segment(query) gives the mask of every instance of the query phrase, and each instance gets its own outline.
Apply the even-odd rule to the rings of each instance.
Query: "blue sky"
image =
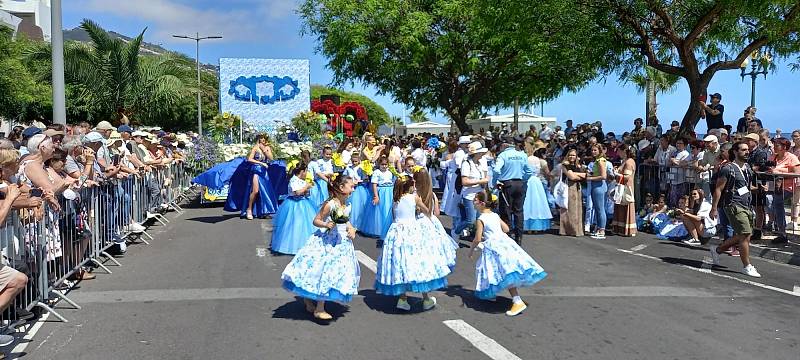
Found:
[[[73,0],[63,2],[64,28],[77,27],[83,18],[92,19],[107,29],[131,36],[148,27],[144,40],[194,56],[195,50],[193,41],[173,39],[170,34],[224,35],[224,39],[201,42],[200,57],[202,62],[217,64],[219,57],[310,58],[312,83],[328,84],[332,77],[325,58],[314,53],[315,42],[314,38],[300,36],[301,21],[294,11],[298,0],[141,0],[133,1]],[[638,93],[633,86],[622,84],[615,77],[593,83],[576,93],[567,93],[544,105],[544,116],[555,116],[561,125],[567,119],[574,119],[576,123],[602,120],[606,131],[620,132],[632,128],[632,119],[644,115],[644,95]],[[799,128],[797,94],[800,94],[800,72],[790,72],[785,61],[778,64],[778,69],[764,78],[758,77],[756,100],[758,115],[770,131],[779,128],[785,132]],[[717,73],[709,88],[709,93],[718,92],[723,95],[722,103],[726,106],[725,121],[733,126],[750,100],[750,78],[742,82],[738,69]],[[682,81],[673,93],[659,95],[659,117],[666,130],[670,121],[682,119],[689,100],[688,89]],[[403,105],[394,103],[389,96],[377,95],[373,87],[357,84],[346,88],[372,97],[391,114],[399,116],[403,115]],[[697,129],[699,133],[704,132],[706,124],[702,120]],[[433,118],[444,121],[440,113]],[[541,110],[537,107],[534,112],[538,115]]]

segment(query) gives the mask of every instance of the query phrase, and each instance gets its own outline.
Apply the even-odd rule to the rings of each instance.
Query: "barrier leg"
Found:
[[[65,295],[55,290],[50,293],[54,294],[61,299],[65,301],[74,307],[74,308],[79,310],[82,309],[81,306],[76,303],[70,299]]]
[[[113,274],[113,272],[107,267],[96,259],[95,258],[91,258],[90,260],[99,267],[101,268],[109,274]]]
[[[109,259],[110,261],[121,267],[123,265],[117,261],[113,256],[109,254],[104,250],[103,250],[99,253]]]
[[[58,318],[61,322],[68,323],[69,321],[57,312],[52,308],[41,302],[37,302],[34,306],[38,307],[44,310]]]

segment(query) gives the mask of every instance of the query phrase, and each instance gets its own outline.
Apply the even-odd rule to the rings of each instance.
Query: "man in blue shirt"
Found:
[[[508,136],[503,139],[505,148],[496,158],[493,168],[494,177],[501,192],[499,203],[500,217],[510,226],[516,242],[521,244],[521,239],[524,221],[523,209],[527,188],[527,180],[532,174],[532,170],[527,161],[527,155],[515,147],[515,143],[519,147],[525,140],[521,137],[512,137]]]

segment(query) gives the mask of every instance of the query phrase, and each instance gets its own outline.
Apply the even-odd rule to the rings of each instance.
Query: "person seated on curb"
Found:
[[[14,269],[5,263],[5,257],[0,258],[0,312],[4,311],[13,302],[17,295],[25,289],[28,281],[27,276]],[[3,194],[0,204],[0,224],[5,224],[7,218],[15,201],[19,198],[22,193],[20,186],[13,184],[8,184],[4,181],[1,185]],[[0,166],[2,166],[2,176],[3,180],[8,180],[16,173],[19,154],[16,150],[2,149],[0,152]],[[0,347],[8,346],[13,343],[15,339],[12,335],[0,334]],[[7,226],[3,226],[4,232]],[[33,316],[26,316],[29,318]]]
[[[679,212],[680,217],[683,221],[683,224],[687,230],[690,238],[683,243],[694,246],[696,246],[707,243],[710,238],[716,234],[717,221],[709,216],[711,208],[711,203],[705,197],[703,190],[698,188],[691,191],[690,197],[693,204],[693,209],[689,212]]]

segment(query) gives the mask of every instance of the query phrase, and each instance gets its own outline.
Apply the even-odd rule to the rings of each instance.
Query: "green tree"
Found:
[[[336,83],[356,81],[374,85],[382,93],[391,95],[394,100],[417,108],[435,111],[440,108],[455,122],[461,131],[467,131],[466,116],[475,109],[510,105],[516,97],[521,101],[554,98],[565,89],[576,90],[595,77],[607,50],[590,44],[594,42],[608,43],[605,32],[593,31],[591,19],[563,0],[523,1],[501,0],[402,0],[392,1],[332,0],[306,0],[299,6],[299,12],[304,21],[304,33],[316,37],[318,44],[317,51],[327,57]]]
[[[352,101],[361,104],[365,109],[371,123],[375,124],[376,127],[385,124],[389,124],[390,118],[388,114],[383,107],[365,95],[360,94],[322,85],[312,84],[311,87],[311,99],[318,99],[322,95],[339,95],[342,102]]]
[[[75,117],[84,119],[94,122],[102,120],[116,120],[118,111],[124,111],[132,121],[156,123],[166,114],[170,113],[186,93],[196,91],[196,86],[192,87],[190,67],[182,59],[168,56],[160,57],[150,57],[140,56],[139,52],[146,29],[135,38],[127,42],[113,37],[91,20],[83,20],[81,27],[90,35],[91,43],[70,42],[65,45],[65,80],[71,87],[68,91],[69,113]],[[31,58],[42,60],[50,58],[50,48],[47,44],[30,53]]]
[[[429,119],[424,111],[420,110],[421,109],[416,109],[409,114],[409,120],[413,123],[419,123],[429,121]]]
[[[617,61],[607,64],[626,78],[640,69],[643,62],[658,71],[685,79],[690,91],[689,105],[682,121],[682,131],[693,130],[699,120],[702,107],[699,100],[707,95],[707,88],[714,75],[719,71],[738,69],[747,56],[762,48],[768,48],[778,58],[784,58],[798,52],[800,44],[797,39],[800,26],[800,2],[784,0],[712,0],[690,1],[648,0],[574,0],[577,8],[586,13],[593,14],[595,23],[614,36],[611,42],[596,45],[613,50],[617,55]],[[667,61],[658,55],[666,52],[673,54],[674,59]]]
[[[628,81],[634,84],[638,92],[646,94],[646,118],[657,115],[657,94],[662,93],[673,93],[680,78],[676,76],[661,72],[646,65],[642,73],[634,74]]]
[[[52,117],[52,90],[49,84],[38,81],[24,55],[30,47],[35,46],[35,42],[28,40],[21,36],[15,40],[11,39],[11,30],[0,27],[0,117],[4,117],[17,122],[27,122],[41,117],[46,118]]]

